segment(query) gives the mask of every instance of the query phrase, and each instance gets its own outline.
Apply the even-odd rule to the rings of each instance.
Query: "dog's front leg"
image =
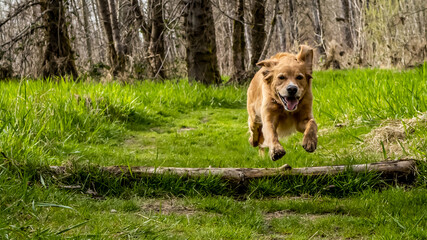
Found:
[[[277,131],[276,131],[278,123],[279,118],[276,114],[272,114],[265,110],[262,119],[263,125],[262,130],[264,137],[266,145],[269,147],[269,155],[271,159],[271,160],[275,161],[283,157],[286,153],[286,152],[283,147],[280,143],[278,139]]]
[[[317,146],[317,125],[314,119],[310,118],[305,120],[301,122],[297,125],[297,129],[298,131],[304,133],[303,142],[302,147],[308,152],[313,152],[316,150]]]

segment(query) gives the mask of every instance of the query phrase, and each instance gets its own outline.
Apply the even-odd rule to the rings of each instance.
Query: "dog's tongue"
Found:
[[[287,104],[287,108],[290,110],[295,110],[295,109],[297,106],[299,101],[297,100],[299,99],[293,98],[286,98]]]

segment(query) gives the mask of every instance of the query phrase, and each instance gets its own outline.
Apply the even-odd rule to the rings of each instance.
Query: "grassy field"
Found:
[[[277,162],[258,156],[258,150],[249,146],[248,139],[245,86],[205,86],[181,80],[159,83],[147,81],[130,84],[85,82],[25,80],[0,82],[0,238],[75,238],[114,239],[118,238],[177,239],[300,239],[337,238],[420,239],[427,238],[427,98],[427,64],[420,68],[405,71],[385,70],[358,70],[315,72],[313,86],[314,97],[314,115],[319,126],[319,144],[315,153],[306,153],[301,146],[302,134],[297,134],[282,141],[288,155]],[[304,177],[260,179],[240,187],[213,177],[194,179],[167,176],[139,179],[115,178],[97,170],[98,165],[197,167],[278,167],[286,163],[294,167],[364,163],[406,157],[419,159],[419,172],[411,186],[398,185],[375,174],[358,174],[347,173],[334,177],[314,178]],[[45,170],[47,165],[68,165],[73,172],[60,179],[53,177]]]

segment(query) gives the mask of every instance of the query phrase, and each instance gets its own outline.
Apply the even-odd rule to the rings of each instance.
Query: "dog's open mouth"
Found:
[[[299,100],[298,98],[294,96],[295,97],[285,97],[278,94],[279,97],[284,105],[286,110],[291,111],[292,111],[296,110],[299,102]]]

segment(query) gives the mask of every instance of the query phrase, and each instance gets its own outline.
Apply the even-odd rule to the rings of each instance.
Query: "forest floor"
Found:
[[[313,81],[314,103],[314,115],[319,126],[319,148],[313,153],[307,153],[301,146],[302,134],[298,133],[282,141],[287,154],[277,162],[258,155],[258,150],[249,146],[246,107],[246,87],[224,86],[208,87],[183,80],[160,83],[144,81],[131,84],[58,81],[25,80],[0,82],[0,238],[11,239],[24,238],[69,238],[114,239],[118,238],[177,239],[336,239],[354,238],[405,239],[427,239],[427,81],[427,64],[420,68],[405,71],[389,70],[359,70],[315,72]],[[366,163],[399,158],[417,158],[418,171],[411,184],[401,184],[372,173],[355,174],[348,172],[337,176],[316,178],[298,176],[294,177],[261,179],[239,186],[214,177],[186,178],[169,175],[150,178],[116,177],[98,171],[96,166],[123,165],[130,166],[183,167],[279,167],[286,163],[295,167]],[[66,165],[71,170],[67,176],[54,176],[46,170],[48,165]]]

